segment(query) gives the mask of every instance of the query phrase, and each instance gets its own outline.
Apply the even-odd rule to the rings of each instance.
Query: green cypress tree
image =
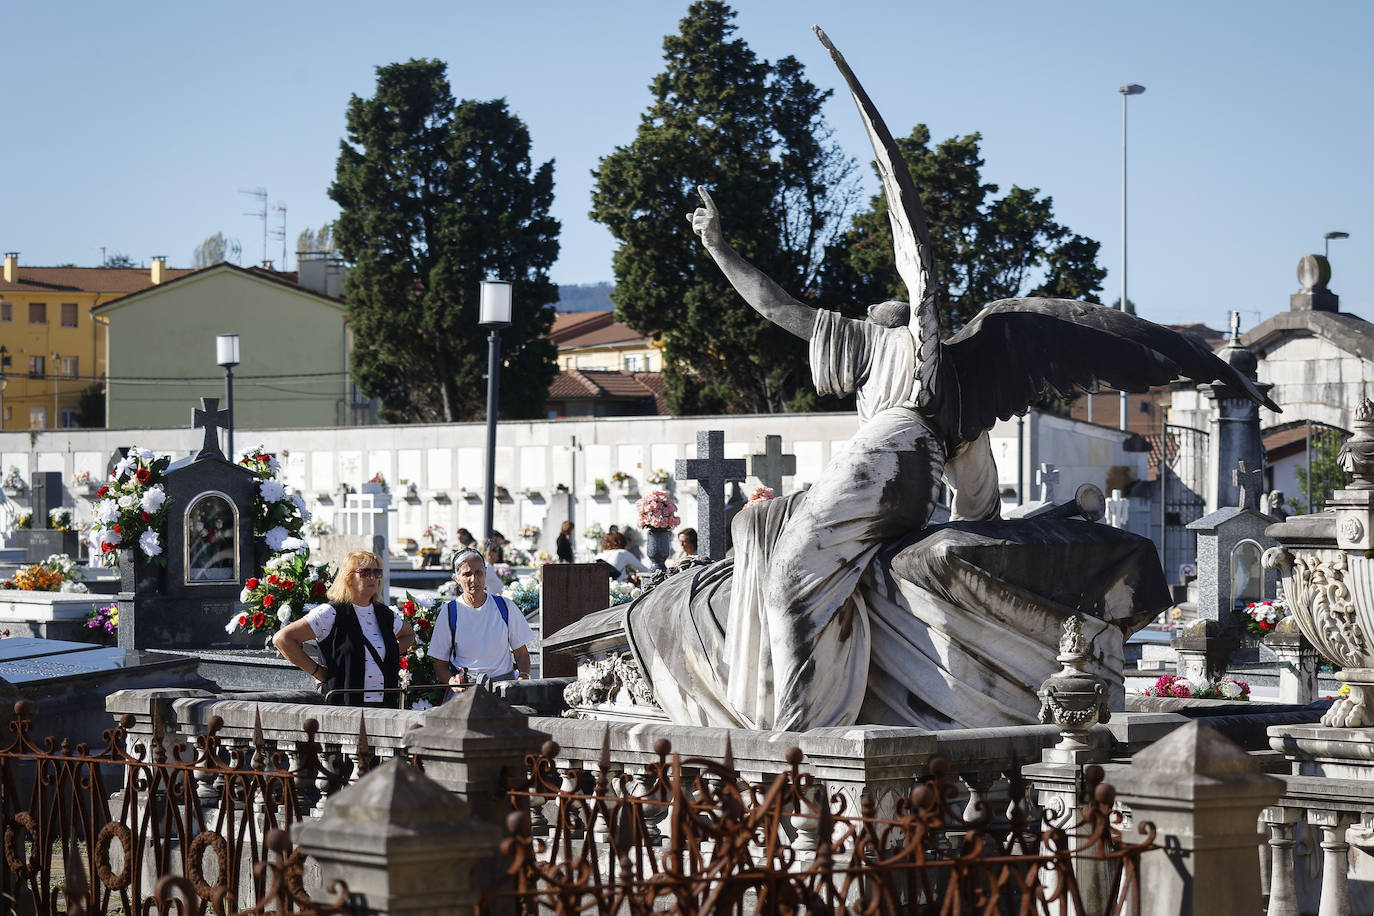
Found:
[[[773,412],[813,401],[804,343],[758,315],[738,297],[696,241],[686,217],[698,203],[696,185],[708,185],[722,211],[727,236],[736,249],[796,296],[813,294],[824,249],[838,233],[853,197],[852,163],[833,146],[820,109],[828,95],[806,80],[801,64],[789,56],[774,64],[758,58],[742,39],[734,38],[734,10],[718,0],[702,0],[691,5],[678,33],[664,38],[666,69],[651,81],[652,103],[642,117],[635,139],[600,160],[590,216],[606,225],[620,244],[612,259],[617,284],[612,295],[619,318],[640,332],[659,336],[663,345],[668,404],[673,413],[726,412]]]
[[[432,422],[471,419],[485,414],[486,331],[477,325],[481,279],[513,280],[513,324],[502,332],[501,416],[516,418],[541,417],[549,383],[556,372],[556,348],[547,340],[558,290],[547,275],[557,256],[559,223],[548,215],[553,197],[553,161],[531,168],[529,131],[501,100],[455,102],[441,61],[420,59],[379,67],[374,97],[351,97],[331,196],[342,209],[333,234],[340,253],[352,266],[344,286],[354,338],[352,375],[363,393],[381,398],[387,421]]]

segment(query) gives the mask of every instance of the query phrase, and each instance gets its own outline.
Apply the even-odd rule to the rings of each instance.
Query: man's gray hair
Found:
[[[452,563],[452,568],[455,575],[459,570],[460,565],[471,558],[476,558],[484,570],[486,565],[481,553],[477,550],[472,548],[462,548],[453,554]]]

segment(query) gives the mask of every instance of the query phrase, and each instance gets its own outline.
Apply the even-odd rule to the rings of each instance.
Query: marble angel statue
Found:
[[[1013,684],[1052,664],[1061,621],[1050,619],[1061,606],[1097,602],[1103,622],[1126,628],[1158,611],[1138,607],[1163,589],[1150,542],[1101,526],[1087,535],[1056,523],[998,522],[1000,499],[987,430],[999,419],[1023,412],[1044,391],[1096,390],[1100,384],[1135,392],[1182,377],[1224,380],[1277,410],[1250,380],[1189,339],[1129,314],[1082,302],[1039,298],[993,301],[953,337],[941,340],[934,283],[934,255],[914,183],[883,121],[843,59],[818,29],[852,91],[872,141],[889,206],[898,267],[913,303],[878,303],[862,321],[803,304],[739,256],[728,244],[716,204],[703,186],[701,207],[687,217],[701,243],[741,296],[758,312],[807,342],[817,392],[856,395],[861,427],[809,490],[748,508],[733,522],[734,558],[669,580],[629,607],[625,621],[630,643],[659,703],[677,722],[791,730],[865,722],[955,727],[1034,720],[1038,700],[1018,694]],[[1093,541],[1091,562],[1104,569],[1101,586],[1064,598],[1056,592],[1068,569],[1006,570],[1015,552],[994,552],[1008,537],[1005,527],[1040,551],[1036,565],[1063,561],[1074,539]],[[954,489],[950,541],[911,556],[896,551],[926,530],[944,479]],[[1123,588],[1138,595],[1127,611],[1113,611]],[[948,563],[958,553],[958,568],[922,569],[923,562]],[[1056,580],[1027,590],[1016,576]]]

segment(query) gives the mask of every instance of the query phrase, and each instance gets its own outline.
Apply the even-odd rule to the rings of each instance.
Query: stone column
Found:
[[[510,810],[504,791],[509,785],[525,781],[525,756],[536,752],[549,737],[547,733],[529,728],[528,718],[482,687],[473,686],[448,702],[422,714],[423,725],[405,735],[405,753],[418,755],[424,760],[426,773],[443,788],[455,793],[469,805],[472,816],[499,827],[504,825]]]
[[[424,914],[428,916],[464,916],[473,912],[483,890],[500,877],[491,861],[504,834],[497,826],[474,819],[469,805],[404,761],[394,758],[327,801],[322,818],[299,825],[295,835],[303,852],[318,861],[324,889],[317,899],[330,899],[327,888],[335,879],[346,883],[349,895],[362,894],[368,914]]]
[[[1238,744],[1193,721],[1136,755],[1131,763],[1106,766],[1106,779],[1116,787],[1118,799],[1130,807],[1134,824],[1153,823],[1157,830],[1156,842],[1164,848],[1142,855],[1140,878],[1144,916],[1202,916],[1219,913],[1256,913],[1261,911],[1258,817],[1281,796],[1282,781],[1260,772],[1259,765]]]

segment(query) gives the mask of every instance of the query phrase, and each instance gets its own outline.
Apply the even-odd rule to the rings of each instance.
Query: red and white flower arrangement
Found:
[[[293,542],[302,538],[304,527],[312,518],[301,495],[280,479],[280,465],[275,456],[260,445],[244,453],[238,464],[259,476],[254,515],[254,534],[265,541],[269,549],[275,553],[298,550],[302,545]],[[286,547],[289,538],[293,543]]]
[[[224,628],[231,635],[241,630],[269,635],[289,623],[304,616],[306,608],[328,601],[326,593],[334,572],[328,564],[309,563],[309,548],[302,541],[294,549],[283,551],[267,560],[263,575],[249,578],[244,584],[239,600],[246,608],[232,616]]]
[[[679,526],[682,522],[677,514],[678,508],[676,501],[664,490],[655,490],[640,499],[635,504],[639,519],[639,525],[646,528],[669,529]]]
[[[118,462],[109,479],[97,492],[98,499],[92,530],[99,532],[98,541],[103,563],[108,566],[118,566],[118,551],[138,549],[152,562],[166,564],[162,536],[169,506],[163,480],[171,458],[135,446]]]
[[[1188,699],[1205,699],[1248,700],[1250,696],[1250,687],[1247,682],[1227,676],[1208,682],[1201,682],[1174,675],[1164,675],[1158,679],[1153,686],[1142,691],[1142,695],[1146,696]]]
[[[1282,619],[1288,616],[1288,608],[1285,600],[1281,597],[1271,600],[1265,600],[1248,604],[1240,613],[1246,618],[1246,627],[1250,632],[1261,635],[1272,631]]]

